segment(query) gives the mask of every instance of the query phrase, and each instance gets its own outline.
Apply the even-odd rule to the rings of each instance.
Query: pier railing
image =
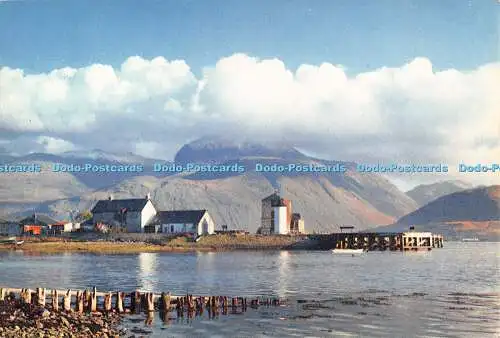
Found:
[[[360,232],[344,233],[338,233],[315,235],[309,235],[309,238],[317,242],[316,246],[321,249],[364,249],[368,251],[383,251],[387,250],[394,251],[404,251],[431,250],[435,248],[442,248],[444,239],[442,235],[435,234],[428,232],[424,232],[408,231],[410,232],[390,233]]]

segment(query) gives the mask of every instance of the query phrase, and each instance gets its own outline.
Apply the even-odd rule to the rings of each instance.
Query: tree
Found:
[[[79,213],[78,212],[77,219],[78,221],[84,222],[88,220],[93,218],[93,217],[92,213],[88,210],[84,211],[83,211]]]

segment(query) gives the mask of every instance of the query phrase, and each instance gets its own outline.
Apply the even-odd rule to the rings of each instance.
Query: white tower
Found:
[[[285,206],[278,206],[274,207],[274,233],[277,234],[288,234],[287,215],[287,207]]]

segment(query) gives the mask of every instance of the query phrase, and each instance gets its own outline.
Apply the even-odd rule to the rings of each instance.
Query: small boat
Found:
[[[25,242],[23,241],[18,241],[17,242],[16,237],[9,237],[9,238],[1,240],[0,239],[0,244],[4,244],[8,245],[12,244],[17,245],[21,245]]]
[[[479,240],[479,238],[477,237],[473,237],[475,238],[463,238],[462,241],[465,242],[478,242]]]
[[[335,254],[360,254],[366,252],[364,249],[334,249],[331,251]]]

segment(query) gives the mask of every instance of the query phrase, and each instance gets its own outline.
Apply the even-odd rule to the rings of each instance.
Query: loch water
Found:
[[[427,252],[370,252],[363,255],[334,255],[328,251],[280,251],[197,253],[153,253],[106,255],[84,253],[38,254],[16,251],[0,253],[0,285],[15,287],[35,287],[84,289],[96,286],[99,291],[116,290],[131,291],[138,289],[156,292],[169,291],[173,294],[216,295],[251,297],[280,297],[288,299],[284,306],[251,308],[244,314],[231,314],[210,318],[206,315],[192,319],[170,319],[164,322],[157,316],[151,325],[146,325],[142,316],[128,316],[123,323],[132,335],[154,337],[500,337],[500,296],[499,243],[475,242],[445,242],[445,247]]]

